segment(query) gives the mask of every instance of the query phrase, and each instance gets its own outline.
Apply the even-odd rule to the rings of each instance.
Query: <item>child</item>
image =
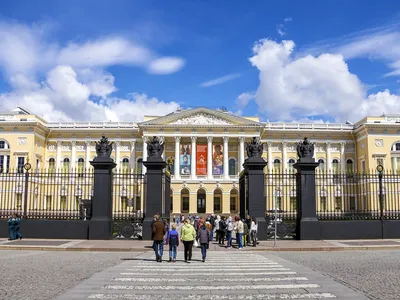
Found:
[[[176,262],[177,250],[178,245],[179,247],[179,235],[177,231],[176,230],[177,227],[176,224],[172,224],[172,230],[168,231],[167,237],[166,240],[166,244],[169,244],[169,262]]]

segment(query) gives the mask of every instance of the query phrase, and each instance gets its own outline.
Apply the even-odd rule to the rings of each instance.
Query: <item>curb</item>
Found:
[[[390,250],[400,250],[400,246],[361,246],[353,247],[324,247],[284,248],[280,247],[272,248],[244,249],[244,252],[303,252],[307,251],[312,252],[323,252],[346,251],[357,251]],[[65,248],[36,246],[24,246],[20,247],[16,246],[0,246],[0,250],[8,250],[31,251],[59,251],[82,252],[148,252],[152,251],[151,249],[135,248],[72,248]]]

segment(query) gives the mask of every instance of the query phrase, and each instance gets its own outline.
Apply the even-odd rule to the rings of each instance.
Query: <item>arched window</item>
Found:
[[[68,172],[70,168],[70,159],[68,158],[64,158],[63,163],[63,172]]]
[[[127,158],[123,158],[122,163],[122,171],[123,173],[127,173],[129,170],[129,159]]]
[[[50,173],[53,173],[55,170],[55,160],[54,158],[50,158],[48,162],[48,168]]]
[[[353,172],[354,168],[353,170],[353,161],[351,159],[347,159],[346,164],[346,170],[348,173]]]
[[[294,172],[295,170],[293,167],[294,163],[295,165],[295,160],[293,159],[289,159],[288,163],[289,167],[289,172]]]
[[[235,176],[237,174],[236,169],[236,160],[234,158],[230,158],[232,159],[229,159],[229,175],[231,176]]]
[[[339,161],[337,159],[333,159],[332,162],[332,169],[334,173],[338,173],[339,171]]]
[[[281,163],[280,159],[274,159],[273,163],[274,167],[273,165],[274,169],[274,172],[280,172],[281,170]]]
[[[397,143],[394,143],[391,150],[394,151],[399,151],[400,153],[400,142],[395,142]]]
[[[318,161],[319,165],[318,167],[320,169],[318,170],[325,171],[325,161],[323,159],[319,159]]]
[[[141,158],[140,157],[137,161],[136,173],[138,174],[142,174],[143,168],[143,159]]]
[[[77,167],[78,172],[78,176],[80,176],[80,178],[83,174],[85,167],[85,162],[83,158],[79,158],[78,161],[78,169]]]

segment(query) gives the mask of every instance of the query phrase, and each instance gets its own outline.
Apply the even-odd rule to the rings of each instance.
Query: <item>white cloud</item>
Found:
[[[176,57],[164,57],[153,60],[149,63],[148,67],[148,71],[153,74],[162,75],[173,73],[174,73],[180,70],[184,67],[185,63],[185,62],[182,58]]]
[[[394,112],[400,110],[399,96],[391,94],[387,91],[366,96],[366,88],[356,75],[351,73],[342,55],[325,53],[318,56],[309,55],[296,58],[293,55],[295,45],[293,41],[283,41],[279,43],[269,40],[261,40],[253,48],[254,55],[249,60],[260,72],[259,76],[260,84],[257,91],[255,100],[261,112],[267,115],[270,119],[279,120],[289,120],[305,118],[309,119],[316,116],[331,116],[337,121],[343,122],[348,119],[356,121],[367,115],[373,115],[380,114],[384,111]]]
[[[284,24],[277,24],[276,29],[279,35],[282,36],[286,35],[286,29],[285,25],[293,20],[292,19],[291,17],[290,17],[288,17],[284,19]]]
[[[236,104],[239,108],[243,108],[247,106],[250,101],[255,99],[256,94],[254,93],[250,93],[246,92],[248,93],[243,93],[238,96],[236,100]]]
[[[298,56],[310,54],[317,55],[324,53],[337,53],[343,55],[346,60],[356,58],[364,58],[383,61],[392,71],[388,72],[385,76],[400,76],[400,24],[391,24],[391,25],[375,28],[353,33],[338,39],[325,40],[306,47],[299,52]]]
[[[104,69],[109,66],[121,65],[142,67],[152,73],[163,74],[168,74],[176,72],[184,66],[184,60],[178,57],[161,57],[149,49],[135,42],[120,36],[112,36],[80,42],[68,42],[64,48],[58,43],[51,42],[47,34],[49,28],[45,25],[26,26],[22,24],[0,22],[0,69],[4,70],[4,78],[9,84],[11,91],[6,93],[0,93],[0,110],[12,110],[19,104],[50,121],[89,121],[93,120],[102,121],[106,120],[119,121],[142,121],[145,114],[166,114],[171,112],[179,106],[176,102],[164,102],[146,95],[133,93],[125,98],[117,98],[112,95],[117,89],[114,83],[114,76]]]
[[[229,74],[212,80],[204,82],[199,85],[202,87],[208,87],[218,85],[241,77],[241,74],[239,73],[232,73],[234,74]]]

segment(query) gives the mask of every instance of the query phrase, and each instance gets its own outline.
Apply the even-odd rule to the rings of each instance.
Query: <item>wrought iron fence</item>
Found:
[[[0,218],[7,218],[13,214],[17,214],[24,218],[37,219],[83,219],[90,218],[91,200],[93,193],[94,174],[92,169],[85,170],[80,169],[63,172],[57,172],[54,170],[45,170],[26,172],[20,172],[12,170],[6,173],[0,173]],[[133,221],[142,220],[143,216],[143,209],[145,202],[145,175],[123,172],[121,173],[113,173],[113,216],[114,220],[129,220]]]
[[[79,170],[66,172],[56,172],[52,170],[25,172],[9,172],[0,174],[0,218],[6,218],[15,213],[25,218],[58,219],[81,219],[84,213],[84,203],[90,200],[93,193],[92,189],[93,183],[93,172],[89,170],[83,170]]]

